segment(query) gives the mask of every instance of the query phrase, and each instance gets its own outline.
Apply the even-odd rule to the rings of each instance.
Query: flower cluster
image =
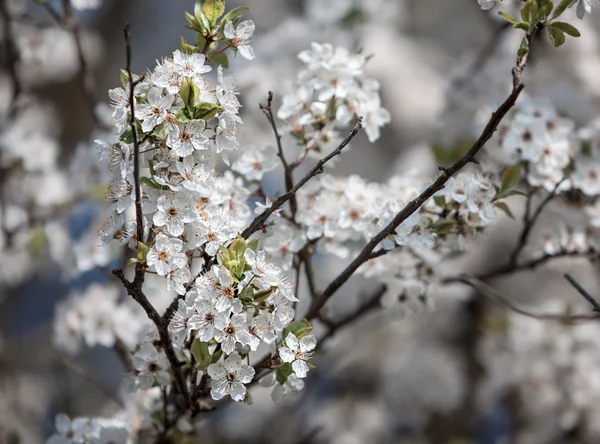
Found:
[[[390,122],[390,114],[381,105],[378,82],[365,76],[364,70],[368,58],[361,54],[354,54],[345,49],[328,44],[313,43],[311,50],[301,52],[298,57],[306,66],[298,75],[296,92],[285,96],[281,107],[278,112],[278,117],[289,124],[291,133],[313,156],[329,152],[338,145],[341,139],[337,128],[348,125],[352,120],[359,117],[363,117],[363,126],[370,141],[373,142],[379,138],[381,127]]]
[[[144,324],[136,309],[131,304],[124,304],[119,301],[120,293],[114,286],[104,285],[94,283],[87,287],[83,294],[74,293],[67,299],[63,301],[57,306],[54,327],[54,341],[57,347],[66,351],[71,354],[76,354],[84,343],[88,347],[99,345],[110,348],[114,346],[117,340],[132,348],[137,344],[139,334]]]
[[[125,443],[129,435],[129,431],[121,421],[111,419],[99,418],[79,417],[72,420],[65,414],[58,414],[55,421],[56,433],[48,439],[47,444],[73,444],[96,443]]]

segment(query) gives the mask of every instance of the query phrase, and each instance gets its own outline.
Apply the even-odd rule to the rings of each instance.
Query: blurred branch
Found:
[[[516,64],[512,71],[513,83],[512,91],[507,98],[492,115],[481,135],[464,156],[448,168],[440,168],[443,172],[435,182],[402,209],[387,226],[371,239],[359,254],[329,285],[313,302],[306,317],[310,319],[317,317],[320,310],[340,287],[347,281],[362,264],[370,259],[374,249],[387,237],[393,233],[399,225],[414,213],[429,199],[442,189],[450,178],[469,163],[477,163],[476,156],[495,132],[505,115],[512,109],[524,86],[521,80],[521,74],[526,65],[528,55],[527,54],[517,58]]]
[[[540,320],[546,320],[557,321],[569,324],[579,322],[583,322],[593,320],[600,319],[600,313],[596,314],[585,314],[573,315],[567,312],[562,314],[538,313],[534,313],[520,308],[515,305],[493,288],[474,276],[463,275],[457,281],[470,286],[481,294],[487,297],[499,305],[521,315]]]
[[[564,176],[555,186],[553,189],[540,204],[532,217],[531,214],[531,192],[528,193],[526,204],[526,209],[524,217],[524,225],[518,242],[510,257],[510,264],[517,265],[518,256],[526,245],[530,233],[536,222],[543,210],[556,194],[560,186],[566,179]]]
[[[600,313],[600,304],[596,300],[596,299],[592,297],[590,293],[583,288],[573,277],[568,274],[564,274],[565,279],[593,306],[593,311]]]
[[[122,400],[114,393],[103,385],[88,367],[78,362],[67,356],[62,356],[61,359],[65,366],[69,367],[72,370],[87,380],[98,388],[103,394],[106,398],[112,401],[122,408],[126,407],[125,406]]]
[[[552,260],[570,257],[577,257],[591,259],[595,258],[596,254],[592,251],[585,252],[575,251],[562,251],[554,254],[546,254],[538,258],[527,261],[520,264],[516,264],[508,263],[493,270],[476,275],[477,279],[485,280],[508,274],[515,272],[529,270],[533,270],[543,264]],[[441,284],[448,284],[460,281],[460,277],[448,277],[441,280]]]
[[[467,72],[463,75],[452,82],[452,88],[461,89],[466,83],[481,72],[493,55],[506,31],[512,29],[512,25],[507,22],[502,22],[494,31],[491,37],[483,47],[479,50]]]
[[[101,126],[101,122],[98,120],[96,112],[97,101],[94,92],[94,80],[85,57],[82,44],[81,31],[79,23],[75,17],[73,9],[70,0],[62,0],[63,16],[46,0],[42,4],[49,14],[60,27],[71,33],[75,43],[79,67],[78,76],[85,99],[90,113],[96,125]]]
[[[18,76],[16,68],[16,64],[18,60],[18,54],[16,51],[16,46],[12,30],[11,16],[10,16],[7,4],[7,0],[0,0],[0,13],[2,16],[2,30],[3,52],[3,66],[8,72],[13,87],[11,99],[9,106],[9,117],[13,117],[15,110],[15,103],[18,96],[22,90],[22,85]]]

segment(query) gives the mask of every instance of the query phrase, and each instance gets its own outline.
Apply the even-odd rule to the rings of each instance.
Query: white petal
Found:
[[[288,348],[295,351],[299,349],[299,343],[297,338],[291,331],[285,339],[285,342]]]
[[[279,350],[279,354],[281,358],[284,362],[293,362],[295,358],[293,351],[286,347],[281,347]]]
[[[236,34],[238,38],[245,40],[249,39],[253,34],[255,30],[255,25],[253,21],[251,20],[245,20],[239,24],[236,30]]]
[[[316,338],[311,335],[303,337],[300,341],[300,350],[303,352],[309,352],[313,350],[316,346]]]
[[[252,60],[256,57],[255,56],[253,49],[250,45],[239,45],[238,50],[243,57],[248,60]]]
[[[297,377],[302,378],[306,377],[307,373],[309,369],[305,361],[301,360],[297,360],[292,363],[292,367]]]

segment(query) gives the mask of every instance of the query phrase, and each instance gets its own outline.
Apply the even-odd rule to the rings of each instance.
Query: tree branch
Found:
[[[599,319],[600,313],[592,314],[586,314],[572,315],[568,313],[561,314],[535,313],[522,309],[516,306],[511,302],[500,294],[497,290],[489,286],[479,279],[473,276],[464,275],[459,280],[460,282],[470,286],[496,303],[514,312],[534,319],[556,321],[569,324]]]
[[[592,297],[590,293],[583,288],[573,277],[568,274],[564,274],[565,279],[593,306],[593,311],[599,313],[600,313],[600,304],[596,300],[596,299]]]
[[[260,104],[259,107],[265,115],[271,126],[276,139],[277,151],[278,156],[280,159],[284,169],[284,175],[286,190],[288,194],[293,188],[293,172],[289,165],[283,152],[282,141],[282,137],[278,130],[272,109],[273,93],[269,91],[266,105]],[[293,220],[295,223],[295,217],[297,210],[297,205],[295,193],[290,198],[290,206]]]
[[[566,178],[563,177],[555,186],[553,189],[540,204],[534,214],[530,217],[531,211],[531,195],[529,192],[527,199],[525,216],[524,217],[524,226],[517,244],[510,258],[510,264],[517,264],[518,256],[526,245],[530,233],[536,222],[543,210],[556,194],[557,191]]]
[[[476,162],[475,156],[496,131],[502,119],[514,105],[524,86],[521,81],[521,73],[525,66],[528,57],[524,56],[517,59],[517,63],[513,71],[513,87],[511,93],[492,115],[481,135],[464,156],[448,168],[445,168],[437,180],[416,198],[404,207],[387,226],[371,239],[355,259],[328,286],[313,303],[307,314],[308,320],[317,317],[320,310],[333,295],[354,273],[363,263],[370,259],[373,251],[381,241],[394,232],[399,225],[415,212],[429,199],[436,193],[443,188],[446,182],[466,165],[470,163]]]
[[[261,214],[256,217],[252,222],[241,234],[244,239],[248,239],[251,235],[261,228],[273,212],[274,212],[295,195],[299,189],[307,183],[313,177],[321,173],[325,164],[334,157],[340,154],[362,127],[362,118],[360,118],[349,134],[333,152],[323,158],[290,190],[275,200],[272,205]]]

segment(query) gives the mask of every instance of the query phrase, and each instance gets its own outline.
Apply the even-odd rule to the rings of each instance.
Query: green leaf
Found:
[[[515,195],[523,196],[527,197],[528,195],[527,193],[517,190],[516,190],[512,189],[514,190],[509,190],[498,195],[500,196],[497,197],[502,198],[509,197]]]
[[[192,344],[192,345],[190,350],[195,359],[196,363],[196,368],[199,370],[205,370],[211,362],[212,357],[209,351],[207,342],[203,342],[196,338]]]
[[[276,369],[276,379],[279,384],[283,385],[286,381],[289,376],[293,373],[293,369],[291,363],[284,363]]]
[[[225,11],[225,0],[204,0],[203,4],[201,9],[205,16],[211,24],[215,24],[218,19],[222,16]]]
[[[454,222],[450,220],[446,219],[440,219],[433,223],[430,227],[431,229],[437,233],[437,234],[442,236],[448,234],[454,226]]]
[[[502,177],[501,184],[501,193],[511,190],[519,183],[521,176],[521,166],[522,165],[518,164],[511,167],[506,170]]]
[[[144,243],[139,241],[138,240],[137,247],[138,247],[137,252],[137,258],[138,262],[142,263],[146,262],[146,257],[149,251],[150,247]]]
[[[217,54],[213,56],[210,56],[209,59],[210,61],[222,66],[226,70],[229,66],[228,56],[226,52],[224,51],[222,52]]]
[[[312,326],[308,320],[305,317],[304,319],[291,322],[284,330],[283,335],[284,342],[287,336],[290,332],[294,334],[298,339],[309,334],[312,329]]]
[[[521,58],[525,56],[528,53],[529,49],[529,41],[527,38],[523,38],[517,54],[519,58]]]
[[[206,42],[207,41],[205,37],[202,33],[198,33],[197,36],[197,45],[200,50],[202,50],[205,48]]]
[[[120,80],[123,87],[124,88],[126,88],[129,83],[129,75],[127,71],[123,69],[120,69]]]
[[[554,28],[558,29],[568,35],[572,37],[580,37],[581,35],[578,29],[572,25],[568,23],[564,22],[554,22],[549,25],[552,28]]]
[[[269,289],[261,291],[255,294],[254,295],[254,301],[258,303],[262,302],[268,298],[273,292],[275,288],[274,287],[270,287]]]
[[[445,207],[446,203],[445,198],[444,196],[434,196],[433,199],[435,204],[440,207]]]
[[[551,17],[551,20],[553,20],[561,15],[567,8],[570,4],[571,4],[572,0],[562,0],[560,4],[554,10],[554,11]]]
[[[530,27],[529,23],[525,22],[520,22],[514,25],[513,24],[513,28],[518,29],[520,29],[526,32],[528,32],[530,31]]]
[[[140,184],[153,189],[162,189],[164,188],[160,185],[156,183],[151,179],[147,177],[141,177],[140,180]]]
[[[39,258],[44,251],[47,244],[47,240],[44,228],[40,225],[36,225],[35,227],[31,228],[28,234],[29,235],[28,244],[29,249],[32,255]]]
[[[121,135],[119,138],[119,140],[128,144],[132,144],[133,142],[133,133],[131,127],[128,127]]]
[[[187,108],[183,108],[179,110],[176,116],[176,119],[179,121],[184,123],[189,121],[191,120],[191,116],[189,115],[189,111]]]
[[[218,362],[218,361],[223,354],[223,350],[221,349],[217,349],[213,354],[211,358],[211,363],[215,363]]]
[[[207,121],[214,117],[216,113],[223,109],[222,107],[216,104],[208,102],[202,102],[195,107],[194,119],[202,119]]]
[[[496,201],[495,206],[499,208],[507,214],[511,219],[515,219],[514,216],[511,211],[507,204],[504,202],[497,202]]]
[[[516,18],[509,14],[499,11],[498,14],[504,19],[514,25],[516,25],[521,22],[520,21],[516,19]]]
[[[203,9],[203,0],[196,0],[196,3],[194,9],[194,14],[196,18],[196,19],[201,25],[204,29],[209,29],[210,27],[210,23],[207,18],[204,14]]]
[[[248,248],[255,252],[257,251],[259,244],[259,239],[253,239],[247,243]]]
[[[524,22],[528,22],[531,24],[535,24],[535,19],[538,13],[538,6],[535,0],[528,0],[522,8],[521,11],[521,16]]]
[[[565,43],[566,38],[564,32],[560,29],[549,26],[547,29],[549,38],[554,47],[559,47],[563,44]]]
[[[181,51],[186,54],[191,54],[198,53],[198,48],[192,45],[189,45],[185,40],[183,36],[180,37],[181,41]]]
[[[247,7],[236,7],[228,12],[222,19],[221,22],[222,25],[226,24],[229,21],[231,21],[247,12],[250,9]]]
[[[181,83],[180,91],[180,95],[183,101],[187,108],[194,108],[195,104],[197,100],[200,95],[200,90],[190,78],[184,77]]]

